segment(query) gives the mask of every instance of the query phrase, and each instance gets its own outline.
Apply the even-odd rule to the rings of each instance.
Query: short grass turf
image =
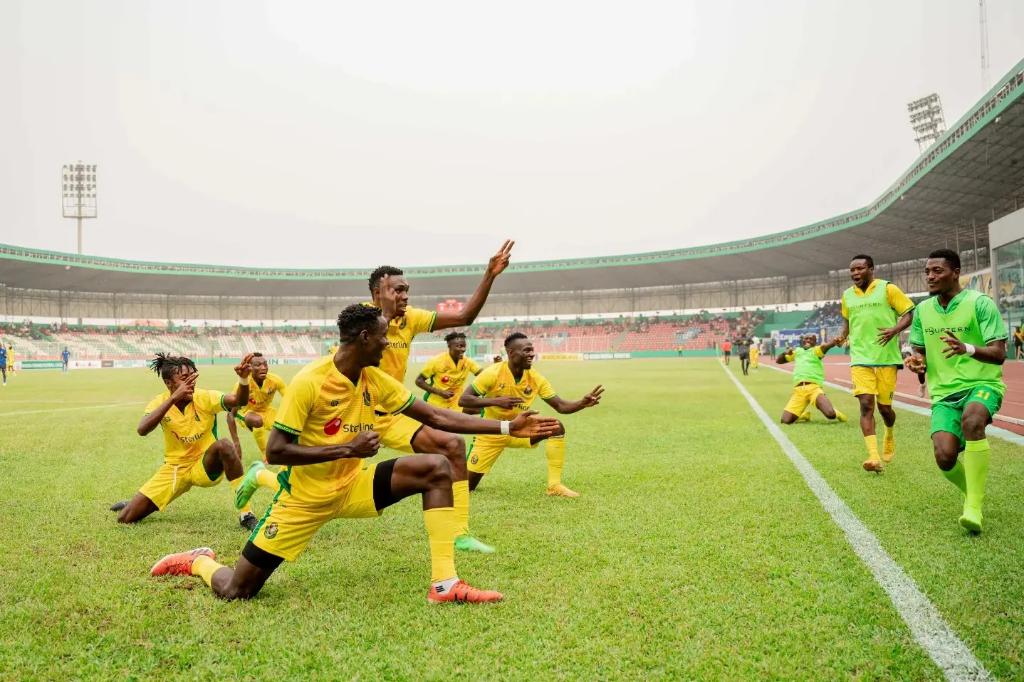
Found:
[[[561,395],[573,399],[600,382],[608,389],[600,407],[563,418],[568,432],[565,481],[584,495],[576,500],[546,498],[544,451],[508,450],[473,497],[473,532],[499,549],[497,555],[457,555],[460,575],[478,586],[503,590],[507,601],[495,606],[428,606],[425,602],[430,563],[418,500],[403,501],[376,520],[338,521],[326,526],[298,562],[281,566],[255,601],[219,602],[198,578],[150,579],[148,568],[165,553],[209,544],[228,564],[237,557],[247,535],[238,527],[228,486],[193,490],[135,527],[119,527],[106,506],[135,492],[161,461],[161,437],[138,438],[134,430],[145,402],[162,388],[156,377],[141,370],[20,373],[0,393],[0,513],[7,551],[0,553],[0,678],[240,678],[485,679],[489,678],[940,679],[941,673],[915,642],[884,594],[715,361],[675,360],[540,364]],[[897,462],[880,477],[859,470],[861,441],[856,425],[813,423],[789,429],[793,440],[917,582],[990,671],[1003,678],[1022,677],[1021,630],[1024,602],[1019,579],[1024,523],[1018,504],[1024,467],[1013,447],[995,442],[985,535],[970,539],[956,528],[957,500],[931,462],[925,418],[901,413]],[[779,412],[788,394],[788,376],[761,369],[745,381],[769,413]],[[202,368],[201,386],[226,390],[232,385],[229,367]],[[247,461],[259,457],[252,439],[242,432]],[[852,398],[835,396],[840,407],[853,414]],[[259,511],[271,497],[261,491],[254,500]],[[275,368],[289,378],[298,367]]]

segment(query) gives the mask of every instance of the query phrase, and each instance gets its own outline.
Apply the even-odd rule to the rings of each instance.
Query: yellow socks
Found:
[[[236,479],[228,482],[233,492],[236,494],[245,476],[241,476]],[[239,515],[243,515],[247,513],[252,513],[252,506],[247,502],[243,507],[238,509]]]
[[[257,481],[260,486],[276,492],[280,487],[276,473],[268,469],[261,469],[257,474]]]
[[[224,566],[218,563],[213,558],[204,555],[194,558],[191,568],[192,575],[199,575],[204,581],[204,582],[212,588],[212,580],[215,573]]]
[[[547,483],[548,487],[555,486],[561,482],[561,476],[564,465],[565,457],[565,441],[564,436],[549,438],[546,442],[546,454],[548,474],[547,475]]]
[[[875,435],[874,435],[864,436],[864,440],[868,453],[868,461],[880,461],[878,450],[877,439]]]
[[[457,575],[454,562],[454,542],[456,531],[455,511],[453,507],[443,507],[424,510],[423,515],[429,541],[431,560],[431,582],[447,580],[453,578]]]
[[[967,490],[967,486],[964,468],[962,461],[958,459],[953,468],[947,471],[940,469],[945,478],[958,488],[962,494],[966,495]]]
[[[895,453],[895,449],[894,426],[883,426],[883,448],[882,457],[883,461],[888,462],[892,461]]]
[[[455,536],[467,535],[469,532],[468,524],[470,503],[470,496],[468,480],[454,481],[452,485],[455,526],[456,527]]]

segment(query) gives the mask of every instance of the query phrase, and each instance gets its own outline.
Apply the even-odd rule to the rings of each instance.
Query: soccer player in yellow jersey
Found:
[[[914,304],[895,284],[874,277],[874,263],[871,256],[860,254],[853,257],[849,269],[853,285],[842,294],[841,310],[845,325],[839,336],[849,339],[853,393],[860,403],[860,425],[869,457],[861,464],[866,471],[882,472],[883,462],[891,462],[895,453],[894,427],[896,414],[892,406],[898,370],[903,364],[899,343],[890,343],[912,324]],[[874,413],[876,404],[884,424],[883,451],[879,456]]]
[[[376,517],[389,505],[412,495],[421,495],[432,565],[428,603],[457,602],[484,603],[502,600],[501,593],[474,588],[459,579],[454,565],[454,541],[458,526],[453,505],[452,472],[447,459],[437,454],[414,455],[368,464],[362,460],[375,455],[383,439],[375,429],[376,411],[407,415],[444,432],[512,435],[521,438],[545,438],[560,428],[556,420],[526,412],[509,421],[495,421],[437,408],[415,399],[403,385],[377,367],[389,342],[387,321],[378,308],[357,304],[346,308],[338,317],[340,348],[334,356],[326,356],[307,365],[290,383],[268,444],[268,461],[289,467],[280,477],[282,486],[270,509],[252,534],[233,569],[216,563],[212,549],[203,548],[166,556],[151,568],[151,575],[200,575],[220,598],[243,599],[254,597],[283,560],[294,561],[302,554],[319,528],[333,519]]]
[[[408,306],[410,286],[402,270],[391,266],[380,266],[370,274],[369,283],[373,306],[381,307],[388,321],[388,345],[380,364],[380,369],[399,382],[404,382],[412,343],[417,334],[471,325],[485,303],[494,280],[507,268],[514,242],[506,241],[496,254],[491,257],[482,280],[461,311],[433,312]],[[460,437],[431,428],[406,415],[390,415],[381,410],[375,429],[380,433],[382,446],[405,453],[435,453],[444,455],[452,466],[454,504],[459,521],[456,548],[463,551],[494,552],[493,548],[474,538],[469,531],[469,491],[467,479],[465,441]]]
[[[577,401],[566,401],[558,396],[546,378],[532,368],[535,355],[533,344],[523,333],[515,332],[507,337],[504,343],[508,358],[507,362],[494,364],[483,371],[465,390],[460,399],[460,406],[483,411],[483,417],[493,419],[508,419],[529,408],[538,396],[560,414],[571,414],[599,404],[603,389],[600,385]],[[518,438],[507,435],[476,436],[469,452],[469,488],[474,490],[484,475],[489,472],[505,448],[534,448],[543,438]],[[546,453],[548,468],[547,495],[574,498],[580,495],[560,482],[565,458],[565,430],[560,421],[558,431],[546,440]]]
[[[752,343],[749,350],[749,369],[756,369],[759,367],[760,345],[760,340],[755,338],[756,339],[752,339]]]
[[[444,337],[448,345],[448,350],[432,358],[422,369],[415,382],[418,387],[425,391],[424,398],[429,404],[448,409],[460,410],[459,401],[463,386],[470,374],[477,375],[482,371],[480,365],[465,355],[467,347],[466,336],[463,332],[452,332]]]
[[[235,505],[241,514],[240,524],[251,530],[256,526],[257,520],[250,507],[249,501],[259,486],[275,492],[278,488],[276,473],[265,468],[267,440],[276,417],[273,401],[275,395],[285,396],[286,384],[280,376],[270,372],[266,358],[260,352],[253,352],[250,364],[252,371],[252,378],[248,403],[237,410],[232,411],[232,417],[243,422],[251,432],[263,456],[263,461],[256,461],[247,469],[241,483],[236,490]],[[233,422],[230,421],[232,440],[241,455],[241,448]]]
[[[158,471],[148,480],[130,501],[117,503],[110,508],[119,512],[117,521],[121,523],[136,523],[154,512],[163,510],[175,499],[193,487],[213,487],[225,476],[234,490],[241,481],[243,472],[239,456],[230,440],[216,438],[217,413],[247,403],[249,392],[251,356],[247,355],[234,369],[240,379],[237,393],[225,394],[218,391],[195,388],[199,373],[191,359],[159,353],[149,366],[164,382],[166,390],[150,401],[137,428],[139,435],[146,436],[159,426],[164,431],[165,461]]]
[[[267,441],[276,415],[273,403],[275,395],[285,396],[286,383],[280,376],[269,371],[267,359],[259,352],[253,352],[250,364],[252,373],[248,403],[237,410],[235,415],[252,433],[253,437],[265,459]],[[236,392],[239,387],[236,383]]]

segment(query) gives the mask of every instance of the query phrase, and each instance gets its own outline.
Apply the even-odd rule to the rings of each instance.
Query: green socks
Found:
[[[967,485],[965,476],[964,467],[962,460],[958,458],[953,468],[947,471],[939,469],[945,478],[958,488],[963,495],[966,495],[967,489]]]
[[[967,441],[965,451],[962,457],[966,483],[966,500],[965,507],[980,511],[984,502],[985,490],[990,450],[987,438],[976,441]]]

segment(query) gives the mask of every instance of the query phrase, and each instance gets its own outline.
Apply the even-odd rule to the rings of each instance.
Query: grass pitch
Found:
[[[701,359],[541,364],[561,396],[574,399],[600,382],[608,388],[600,407],[567,417],[566,483],[584,494],[578,501],[546,498],[544,451],[507,451],[473,497],[473,532],[499,550],[494,556],[457,555],[459,574],[477,586],[504,590],[507,602],[489,607],[427,606],[428,549],[418,500],[405,500],[376,520],[337,521],[325,527],[297,563],[283,565],[252,603],[226,603],[215,599],[199,578],[151,579],[147,569],[164,553],[208,544],[228,563],[235,561],[247,535],[238,527],[228,486],[193,490],[136,527],[118,527],[107,505],[132,495],[161,462],[161,437],[138,438],[134,429],[146,401],[162,389],[158,379],[142,370],[21,373],[0,390],[0,515],[6,550],[0,554],[0,678],[361,678],[365,679],[630,678],[940,679],[942,674],[915,642],[891,603],[716,362]],[[1020,564],[1024,542],[1024,461],[1017,447],[994,439],[984,535],[968,538],[956,524],[960,501],[932,463],[926,418],[899,412],[897,460],[879,477],[860,470],[863,446],[857,425],[815,421],[786,428],[794,443],[881,541],[990,672],[1005,679],[1024,677],[1024,585]],[[770,415],[779,414],[789,393],[789,376],[762,368],[743,381]],[[203,367],[200,386],[227,390],[233,375],[228,367]],[[833,389],[828,392],[841,410],[856,415],[854,399]],[[259,456],[251,437],[242,432],[247,462]],[[253,500],[259,512],[271,496],[261,492]],[[278,367],[287,379],[299,368]]]

